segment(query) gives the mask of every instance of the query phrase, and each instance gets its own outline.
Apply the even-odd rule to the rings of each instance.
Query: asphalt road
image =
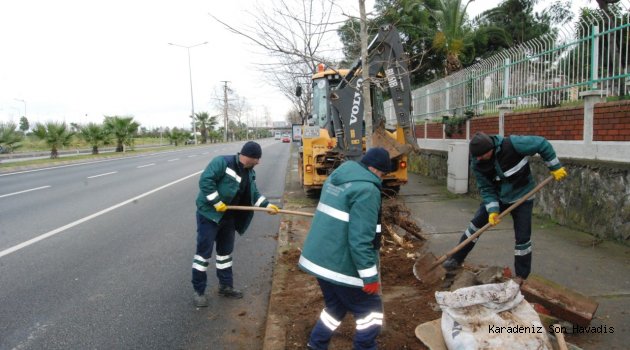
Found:
[[[199,174],[215,155],[236,153],[243,143],[231,143],[97,162],[0,175],[0,349],[255,349],[261,347],[271,281],[271,267],[280,217],[257,213],[247,233],[237,238],[234,256],[235,286],[246,292],[242,300],[223,299],[216,296],[213,262],[209,271],[210,308],[198,309],[192,305],[192,288],[190,284],[191,262],[195,246],[195,201]],[[258,188],[272,202],[281,203],[290,145],[273,140],[263,140],[263,161],[256,167]]]

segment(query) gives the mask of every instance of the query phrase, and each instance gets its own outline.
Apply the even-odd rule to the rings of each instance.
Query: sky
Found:
[[[102,122],[105,115],[132,116],[145,127],[188,127],[191,110],[191,76],[195,112],[208,112],[211,116],[222,112],[216,108],[217,98],[222,98],[223,81],[227,81],[230,89],[247,100],[250,107],[249,118],[262,126],[266,115],[273,121],[282,121],[291,107],[290,101],[266,81],[257,64],[264,63],[267,58],[255,44],[243,37],[232,33],[212,18],[211,14],[237,28],[243,28],[252,22],[256,4],[269,4],[270,0],[205,1],[201,0],[119,0],[97,1],[73,0],[6,0],[0,2],[0,122],[12,121],[17,123],[24,114],[30,122],[63,121],[70,123]],[[468,8],[472,15],[495,6],[500,1],[476,0]],[[341,0],[343,12],[358,16],[358,0]],[[208,42],[190,49],[190,76],[187,48],[169,45],[192,46]],[[365,2],[368,10],[372,9],[373,0]]]
[[[191,0],[119,0],[97,1],[73,0],[21,0],[0,2],[0,121],[18,122],[25,111],[29,122],[63,121],[83,124],[89,122],[102,123],[104,115],[131,115],[145,127],[188,127],[191,110],[191,77],[195,113],[205,111],[212,115],[222,113],[216,106],[217,98],[223,98],[223,81],[227,81],[230,89],[247,100],[252,119],[262,120],[266,112],[272,121],[282,121],[291,107],[290,101],[268,84],[256,65],[266,60],[256,45],[242,37],[228,31],[209,14],[238,28],[251,23],[256,0],[213,1]],[[209,43],[190,48],[190,76],[187,48],[169,45],[191,46],[205,42]],[[352,5],[358,15],[358,1],[344,0]],[[271,1],[259,0],[265,5]]]

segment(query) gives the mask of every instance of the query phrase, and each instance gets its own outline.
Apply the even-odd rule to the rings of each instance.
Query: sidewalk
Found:
[[[599,305],[591,325],[613,327],[615,333],[597,334],[566,335],[566,340],[585,349],[627,349],[630,342],[630,247],[608,242],[592,245],[592,236],[585,233],[568,229],[534,217],[532,226],[533,258],[533,274],[537,274],[582,294],[595,298]],[[409,183],[402,187],[399,195],[411,212],[415,221],[422,227],[422,233],[428,238],[428,248],[438,257],[453,248],[478,207],[479,201],[467,196],[449,194],[446,184],[417,174],[409,174]],[[513,269],[514,236],[509,215],[496,227],[483,234],[466,261],[470,264],[508,266]],[[297,273],[294,264],[288,266],[277,262],[274,266],[273,280],[266,325],[263,350],[285,349],[290,346],[287,335],[294,331],[286,325],[287,315],[278,312],[278,305],[285,301],[280,297],[288,276]],[[299,184],[296,158],[297,152],[294,146],[287,170],[284,206],[288,209],[313,212],[317,201],[306,198]],[[307,232],[301,228],[306,219],[288,215],[283,217],[278,237],[278,257],[294,245],[299,247]],[[419,340],[417,348],[423,348]]]
[[[533,261],[532,272],[582,294],[595,298],[599,306],[591,325],[598,326],[603,325],[609,329],[614,328],[614,333],[596,334],[566,335],[567,341],[578,344],[585,349],[627,349],[630,342],[630,247],[608,242],[592,245],[593,236],[557,225],[551,222],[534,217],[532,225]],[[442,255],[454,247],[479,205],[478,200],[465,196],[452,195],[447,192],[446,185],[430,178],[410,173],[409,183],[401,188],[400,194],[429,241],[429,249],[438,257]],[[466,260],[470,264],[508,266],[513,270],[513,252],[514,238],[511,219],[508,215],[498,226],[483,234]]]

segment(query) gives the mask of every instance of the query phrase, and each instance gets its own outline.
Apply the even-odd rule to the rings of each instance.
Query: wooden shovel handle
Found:
[[[564,335],[562,332],[558,332],[554,334],[557,340],[559,350],[568,350],[567,344],[565,340]],[[552,327],[555,329],[561,329],[561,325],[557,324]]]
[[[458,244],[458,245],[442,256],[431,266],[431,269],[442,263],[447,259],[460,250],[470,242],[478,237],[489,228],[492,226],[489,222],[480,229],[465,240]],[[547,184],[555,178],[551,175],[550,175],[533,189],[511,205],[505,210],[498,215],[498,218],[501,219],[512,211],[539,191]]]
[[[256,211],[260,211],[273,212],[274,210],[270,208],[261,207],[247,206],[233,206],[231,205],[226,207],[229,210],[233,210]],[[302,216],[313,217],[314,215],[315,214],[311,213],[296,211],[281,209],[279,209],[278,212],[284,214],[300,215]]]

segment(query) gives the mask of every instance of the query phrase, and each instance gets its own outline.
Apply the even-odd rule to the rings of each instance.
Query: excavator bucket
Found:
[[[400,144],[394,139],[388,135],[384,128],[379,127],[375,129],[372,135],[372,142],[373,146],[378,147],[382,147],[387,150],[391,158],[395,158],[403,154],[409,154],[412,148],[409,144]]]

